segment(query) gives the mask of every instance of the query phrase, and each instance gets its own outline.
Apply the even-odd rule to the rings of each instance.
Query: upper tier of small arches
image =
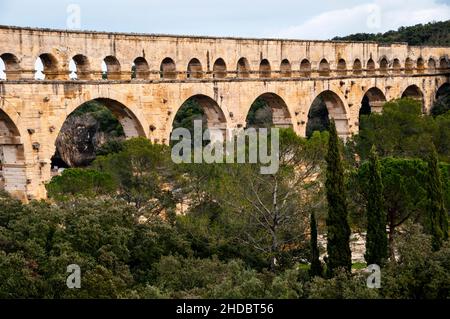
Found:
[[[305,58],[294,61],[287,59],[282,59],[281,63],[272,63],[266,58],[261,59],[258,67],[251,67],[247,57],[241,57],[235,65],[231,65],[220,57],[214,60],[211,65],[204,66],[199,58],[194,57],[185,65],[178,65],[172,57],[166,57],[160,62],[159,69],[150,69],[147,59],[141,56],[134,59],[131,69],[124,69],[118,58],[112,55],[107,56],[101,61],[92,61],[87,57],[81,54],[74,55],[69,61],[60,61],[53,55],[49,53],[42,54],[36,57],[35,70],[26,70],[21,67],[20,60],[14,55],[10,53],[0,54],[0,79],[5,80],[35,79],[58,80],[127,80],[131,79],[142,80],[153,80],[157,79],[180,80],[248,78],[260,78],[264,79],[277,78],[339,77],[344,76],[387,76],[405,74],[417,74],[447,72],[450,64],[448,56],[438,57],[420,57],[416,59],[408,57],[402,61],[398,58],[389,59],[383,56],[379,61],[375,61],[371,58],[366,61],[357,58],[351,62],[341,58],[331,64],[325,57],[313,65],[309,59]],[[34,74],[30,77],[30,73]]]

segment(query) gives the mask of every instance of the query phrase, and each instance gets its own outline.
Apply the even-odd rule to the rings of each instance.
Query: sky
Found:
[[[323,40],[359,32],[383,32],[405,26],[434,21],[450,20],[450,0],[291,0],[129,0],[125,1],[107,0],[0,0],[0,25],[7,25],[120,32],[158,33],[163,34],[225,36],[272,38],[314,39]]]

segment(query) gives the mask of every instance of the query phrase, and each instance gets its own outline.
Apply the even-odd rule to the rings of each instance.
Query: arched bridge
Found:
[[[379,111],[384,101],[406,96],[416,98],[422,102],[424,112],[428,112],[440,88],[449,83],[449,47],[412,46],[402,43],[387,45],[370,42],[359,43],[347,42],[227,38],[69,31],[0,26],[0,57],[3,61],[5,70],[0,85],[0,139],[1,187],[23,200],[46,197],[45,184],[51,178],[51,158],[55,151],[55,141],[67,116],[85,102],[96,99],[103,101],[120,120],[128,137],[144,136],[158,143],[167,143],[177,111],[187,99],[195,99],[204,109],[209,127],[230,128],[244,126],[251,105],[258,98],[263,98],[272,110],[274,126],[291,126],[299,135],[305,135],[309,109],[319,95],[327,106],[329,116],[335,119],[339,134],[344,137],[357,132],[360,107],[364,98],[368,100],[373,111]],[[42,63],[42,74],[35,68],[37,59]]]

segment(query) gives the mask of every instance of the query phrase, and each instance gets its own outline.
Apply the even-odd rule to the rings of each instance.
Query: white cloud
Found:
[[[352,33],[365,32],[376,33],[396,29],[401,26],[406,26],[433,21],[440,21],[450,19],[450,7],[448,4],[438,3],[434,0],[377,0],[372,2],[359,5],[349,8],[330,11],[326,11],[307,20],[301,24],[293,26],[271,33],[270,36],[275,37],[290,38],[313,39],[329,39],[335,36],[347,35]]]

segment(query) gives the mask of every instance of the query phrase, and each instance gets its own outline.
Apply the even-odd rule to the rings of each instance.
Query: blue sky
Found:
[[[177,34],[224,36],[261,37],[273,37],[307,39],[329,39],[336,35],[344,35],[357,32],[382,32],[402,26],[450,19],[450,0],[310,0],[306,1],[300,0],[130,0],[126,1],[104,0],[0,0],[0,24],[65,29],[74,25],[66,22],[74,16],[67,12],[69,4],[77,4],[80,9],[80,28],[87,30]]]

